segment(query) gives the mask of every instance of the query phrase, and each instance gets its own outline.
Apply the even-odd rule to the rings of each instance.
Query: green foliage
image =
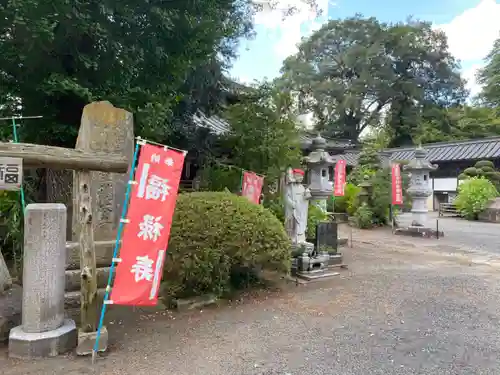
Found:
[[[356,198],[358,194],[361,189],[352,183],[347,183],[345,187],[344,193],[344,197],[335,197],[331,196],[328,200],[328,211],[331,212],[342,213],[346,213],[350,215],[353,215],[355,211],[355,206]],[[335,209],[333,206],[334,203]]]
[[[223,192],[197,192],[179,195],[173,220],[164,273],[164,289],[167,299],[185,297],[209,293],[220,295],[230,290],[235,284],[234,275],[246,270],[247,276],[252,270],[264,268],[286,273],[290,266],[290,242],[281,223],[271,212],[259,205],[252,204],[246,198]]]
[[[364,181],[373,177],[376,171],[380,168],[381,162],[376,149],[370,144],[367,144],[361,149],[358,160],[358,165],[353,169],[348,178],[351,183],[358,185]]]
[[[385,168],[377,171],[371,181],[372,185],[372,193],[370,199],[370,208],[372,212],[372,222],[376,225],[383,225],[388,224],[389,218],[389,208],[391,204],[391,193],[392,195],[391,185],[390,168]]]
[[[372,211],[367,203],[362,203],[361,205],[356,211],[354,215],[356,226],[362,229],[367,229],[372,227],[373,223],[373,211]]]
[[[451,141],[482,138],[499,135],[500,131],[500,121],[497,110],[492,108],[476,106],[472,107],[467,105],[448,108],[433,107],[425,106],[419,126],[416,130],[413,137],[415,143],[431,143],[445,141]]]
[[[331,20],[299,45],[299,52],[285,60],[282,79],[289,90],[300,93],[299,100],[302,108],[313,111],[318,120],[318,129],[326,131],[327,135],[357,141],[361,132],[368,126],[379,127],[382,110],[390,107],[390,115],[387,124],[391,129],[393,140],[398,144],[405,141],[411,131],[418,123],[416,115],[419,107],[425,103],[447,106],[462,102],[467,95],[460,77],[458,63],[448,51],[445,34],[433,29],[430,23],[413,21],[396,24],[383,23],[374,18],[364,18],[359,15],[341,20]]]
[[[500,171],[495,170],[494,163],[487,160],[482,160],[484,161],[479,161],[472,167],[467,168],[459,175],[459,179],[465,179],[473,177],[483,177],[491,181],[498,190],[500,187]]]
[[[285,212],[283,200],[280,194],[279,193],[275,193],[273,194],[268,194],[264,196],[263,205],[275,215],[281,223],[285,223]]]
[[[242,170],[235,168],[231,168],[224,166],[214,165],[210,165],[203,168],[201,175],[201,189],[208,191],[223,191],[227,188],[230,192],[236,193],[240,191],[241,187]]]
[[[309,239],[312,239],[316,237],[316,226],[321,222],[328,220],[328,215],[320,208],[311,203],[308,210],[307,229],[306,237]]]
[[[478,218],[478,214],[482,212],[487,206],[488,202],[492,199],[498,196],[498,192],[492,182],[483,177],[473,177],[460,184],[458,191],[460,192],[454,201],[457,208],[464,217],[470,220],[475,220]]]
[[[300,165],[301,154],[299,144],[299,133],[295,123],[295,119],[290,109],[293,103],[290,96],[279,91],[275,86],[263,85],[256,89],[253,93],[236,104],[229,107],[225,113],[225,117],[231,125],[232,131],[222,140],[225,150],[231,150],[231,159],[234,164],[244,169],[265,175],[268,181],[273,181],[279,178],[286,167]]]
[[[478,77],[478,83],[482,85],[482,90],[479,96],[482,103],[490,107],[495,108],[497,113],[500,106],[500,36],[495,42],[492,49],[486,59],[486,64],[479,72]]]
[[[251,36],[253,8],[249,1],[205,0],[201,3],[187,1],[147,3],[128,0],[105,2],[99,4],[89,3],[74,4],[59,0],[47,4],[25,0],[0,4],[0,35],[4,36],[0,45],[0,95],[3,115],[18,115],[20,99],[24,113],[43,115],[45,119],[34,126],[23,126],[20,130],[24,141],[73,147],[83,106],[90,101],[104,99],[133,112],[137,134],[158,141],[169,139],[178,130],[173,121],[180,108],[183,116],[205,106],[213,109],[221,99],[222,73],[228,61],[235,56],[238,41],[242,37]]]
[[[22,206],[20,196],[18,192],[4,191],[0,191],[0,228],[2,240],[1,248],[3,254],[6,259],[18,263],[22,258],[22,245],[24,241],[23,234],[23,221]]]

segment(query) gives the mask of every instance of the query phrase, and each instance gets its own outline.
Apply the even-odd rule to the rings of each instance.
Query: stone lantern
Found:
[[[319,135],[312,140],[311,153],[307,156],[303,158],[307,166],[309,187],[312,197],[312,203],[319,207],[325,212],[327,211],[327,200],[333,193],[333,183],[330,176],[329,167],[334,165],[335,161],[326,150],[326,140]]]
[[[430,163],[426,160],[427,155],[427,151],[421,147],[418,147],[415,151],[415,158],[407,165],[402,168],[410,173],[410,186],[407,191],[412,199],[412,226],[424,226],[427,222],[427,212],[428,214],[427,201],[428,197],[432,194],[432,190],[429,185],[430,177],[430,171],[436,170],[437,166]]]
[[[433,194],[429,183],[430,179],[430,172],[435,170],[439,167],[430,163],[427,159],[427,151],[420,146],[415,151],[415,157],[411,160],[409,164],[402,168],[409,173],[410,179],[410,186],[407,191],[412,199],[412,220],[411,225],[407,228],[398,229],[397,234],[404,234],[413,236],[432,237],[437,237],[443,233],[438,233],[435,229],[427,227],[427,215],[428,211],[427,202],[428,197]]]

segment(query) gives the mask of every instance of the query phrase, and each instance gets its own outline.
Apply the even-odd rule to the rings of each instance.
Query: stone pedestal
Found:
[[[64,204],[31,204],[26,207],[24,226],[25,230],[23,276],[22,325],[11,330],[9,337],[9,356],[19,358],[36,358],[50,356],[54,356],[74,348],[76,344],[76,326],[73,320],[64,319],[64,297],[66,250],[65,244],[67,212]]]

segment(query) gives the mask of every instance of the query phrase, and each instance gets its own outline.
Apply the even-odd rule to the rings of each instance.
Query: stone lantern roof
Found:
[[[413,171],[419,170],[424,171],[430,171],[437,170],[438,166],[430,163],[427,158],[428,154],[428,151],[420,146],[415,149],[414,157],[408,164],[403,167],[404,170]]]
[[[304,162],[309,165],[334,165],[336,161],[326,150],[327,142],[319,133],[312,141],[311,148],[312,150],[309,155],[303,158]]]

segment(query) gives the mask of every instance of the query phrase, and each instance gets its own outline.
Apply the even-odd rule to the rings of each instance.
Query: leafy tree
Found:
[[[462,106],[446,109],[434,107],[425,112],[418,127],[415,131],[413,137],[417,143],[431,143],[435,142],[459,140],[483,138],[498,135],[500,132],[500,121],[494,109],[486,107],[481,107]]]
[[[169,123],[177,106],[189,96],[197,96],[187,91],[189,86],[185,82],[188,77],[200,77],[202,67],[211,66],[219,73],[234,55],[237,39],[250,35],[252,8],[247,1],[207,0],[201,2],[182,1],[147,3],[131,1],[96,3],[70,3],[59,0],[48,3],[36,0],[6,1],[0,5],[0,54],[2,58],[0,65],[0,98],[4,108],[3,113],[16,114],[20,112],[45,116],[42,125],[23,128],[23,140],[64,145],[73,145],[83,106],[93,100],[105,99],[134,112],[138,133],[147,137],[162,140],[170,134]]]
[[[242,101],[227,108],[225,117],[231,125],[232,130],[222,142],[226,150],[231,150],[231,161],[241,168],[249,170],[266,175],[272,181],[278,179],[284,169],[289,165],[295,166],[300,163],[299,133],[295,123],[295,119],[289,110],[293,102],[288,94],[281,92],[272,85],[264,84],[253,93],[242,99]]]
[[[444,34],[433,30],[428,23],[411,21],[394,25],[382,23],[374,18],[363,18],[359,15],[343,20],[332,20],[299,45],[299,52],[285,61],[282,71],[289,90],[297,92],[303,109],[313,111],[318,121],[317,128],[327,130],[327,134],[357,141],[360,133],[369,126],[376,127],[380,124],[381,111],[390,107],[388,124],[394,132],[392,145],[407,142],[409,132],[417,125],[417,115],[423,105],[432,104],[442,106],[449,106],[462,101],[466,93],[457,69],[458,65],[448,51]]]
[[[482,102],[486,105],[497,108],[500,107],[500,36],[495,42],[493,47],[486,59],[486,66],[478,72],[478,81],[483,87],[479,97]]]

